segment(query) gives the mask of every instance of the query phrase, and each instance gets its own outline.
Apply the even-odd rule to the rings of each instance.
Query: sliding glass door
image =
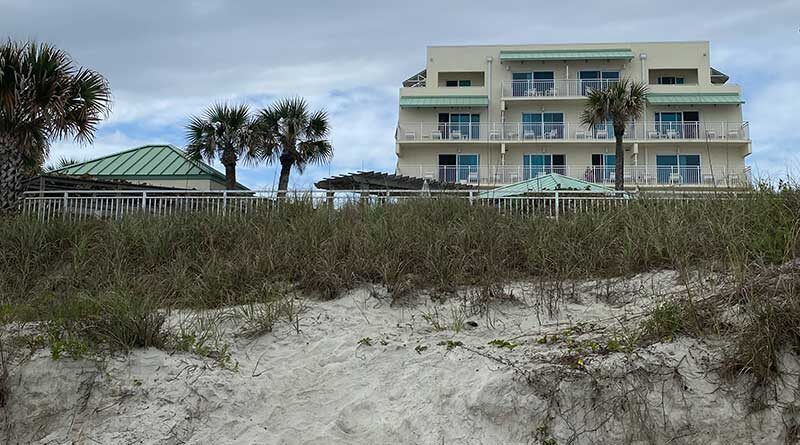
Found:
[[[587,181],[600,183],[605,182],[610,182],[614,180],[616,167],[616,154],[592,154],[592,167],[587,173],[585,178]]]
[[[565,155],[561,154],[527,154],[523,156],[523,178],[526,180],[535,178],[544,174],[555,173],[566,174]]]
[[[581,95],[587,95],[590,90],[595,89],[604,89],[618,81],[620,77],[619,71],[587,70],[578,71],[578,79],[579,79]]]
[[[548,112],[550,113],[523,113],[522,117],[523,123],[523,139],[563,139],[564,135],[564,117],[563,113]]]
[[[443,139],[479,139],[480,135],[480,114],[458,113],[439,113],[439,124]]]
[[[442,182],[456,183],[454,182],[471,183],[479,183],[479,154],[441,154],[438,156],[439,162],[439,180]]]
[[[554,79],[554,72],[550,71],[537,71],[535,72],[518,72],[512,73],[512,96],[516,97],[533,96],[546,96],[555,94],[554,89],[555,84]]]
[[[656,176],[658,184],[699,184],[701,180],[701,164],[700,155],[692,154],[682,154],[678,155],[656,155]]]

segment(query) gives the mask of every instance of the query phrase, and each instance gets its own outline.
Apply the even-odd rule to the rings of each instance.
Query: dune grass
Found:
[[[73,338],[123,349],[145,346],[163,347],[176,341],[164,336],[164,310],[216,308],[238,306],[253,335],[271,330],[274,319],[289,319],[295,308],[280,302],[294,289],[319,298],[334,298],[342,291],[363,284],[380,284],[396,296],[421,288],[446,293],[465,285],[488,287],[514,280],[546,280],[554,282],[600,277],[623,276],[665,267],[685,272],[694,268],[729,273],[743,286],[752,267],[784,263],[800,254],[800,190],[785,186],[778,190],[764,189],[734,198],[726,195],[682,202],[643,198],[616,209],[552,218],[499,215],[495,210],[455,199],[416,200],[380,207],[352,205],[337,209],[314,209],[307,201],[243,217],[219,217],[200,215],[73,222],[56,220],[43,223],[20,215],[0,221],[0,314],[14,321],[45,321],[52,326],[51,340],[68,349]],[[272,285],[285,290],[254,306],[253,295],[262,295]],[[656,337],[663,335],[657,323],[650,332]],[[665,322],[677,322],[664,312]]]

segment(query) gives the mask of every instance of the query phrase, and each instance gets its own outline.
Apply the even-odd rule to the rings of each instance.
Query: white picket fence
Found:
[[[463,199],[473,204],[494,208],[503,214],[528,215],[538,215],[557,218],[562,214],[601,211],[627,204],[640,197],[636,194],[577,191],[560,191],[542,192],[510,197],[493,197],[491,192],[446,190],[435,191],[379,190],[354,190],[333,192],[314,190],[290,191],[283,194],[273,190],[255,191],[217,191],[213,192],[193,191],[45,191],[27,192],[21,204],[23,213],[42,221],[56,219],[81,220],[93,218],[118,219],[133,215],[169,216],[190,213],[198,213],[223,216],[240,216],[261,212],[277,211],[288,205],[307,205],[320,210],[342,208],[349,205],[368,206],[386,206],[410,200]],[[705,194],[662,194],[648,196],[671,201],[685,201]]]

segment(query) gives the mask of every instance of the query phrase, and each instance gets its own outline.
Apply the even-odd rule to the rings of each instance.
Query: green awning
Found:
[[[488,96],[405,96],[400,98],[400,107],[414,107],[418,108],[435,107],[487,107],[489,103]]]
[[[589,49],[585,50],[548,50],[526,51],[501,51],[500,56],[500,61],[526,61],[559,60],[631,60],[634,56],[633,52],[629,49],[598,49],[596,50]]]
[[[613,189],[589,182],[555,173],[541,175],[535,178],[500,187],[492,190],[482,192],[477,196],[480,198],[501,198],[522,195],[528,193],[533,193],[560,190],[569,191],[567,190],[578,191],[603,192],[611,193]]]
[[[703,104],[743,104],[744,102],[741,98],[738,93],[696,93],[692,94],[666,93],[661,94],[648,94],[648,101],[650,104],[665,105],[680,105]]]

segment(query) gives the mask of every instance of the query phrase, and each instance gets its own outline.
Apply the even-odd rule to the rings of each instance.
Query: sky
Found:
[[[184,127],[191,116],[220,101],[243,102],[258,110],[283,97],[305,97],[313,109],[324,109],[329,113],[335,154],[331,164],[309,167],[302,175],[292,171],[291,187],[308,188],[325,176],[359,170],[395,171],[394,135],[397,122],[399,89],[403,80],[425,68],[426,46],[441,45],[705,40],[711,41],[711,64],[743,87],[744,119],[749,121],[754,153],[746,159],[756,175],[773,177],[800,170],[800,0],[705,0],[658,2],[641,0],[536,2],[532,1],[473,2],[441,0],[426,2],[347,1],[143,0],[134,1],[88,0],[0,0],[0,37],[49,42],[69,52],[78,64],[97,70],[108,78],[113,92],[113,112],[99,127],[93,144],[81,146],[69,140],[53,143],[51,159],[66,156],[80,161],[155,142],[185,146]],[[252,188],[272,188],[277,182],[276,167],[267,165],[238,167],[238,181]]]

